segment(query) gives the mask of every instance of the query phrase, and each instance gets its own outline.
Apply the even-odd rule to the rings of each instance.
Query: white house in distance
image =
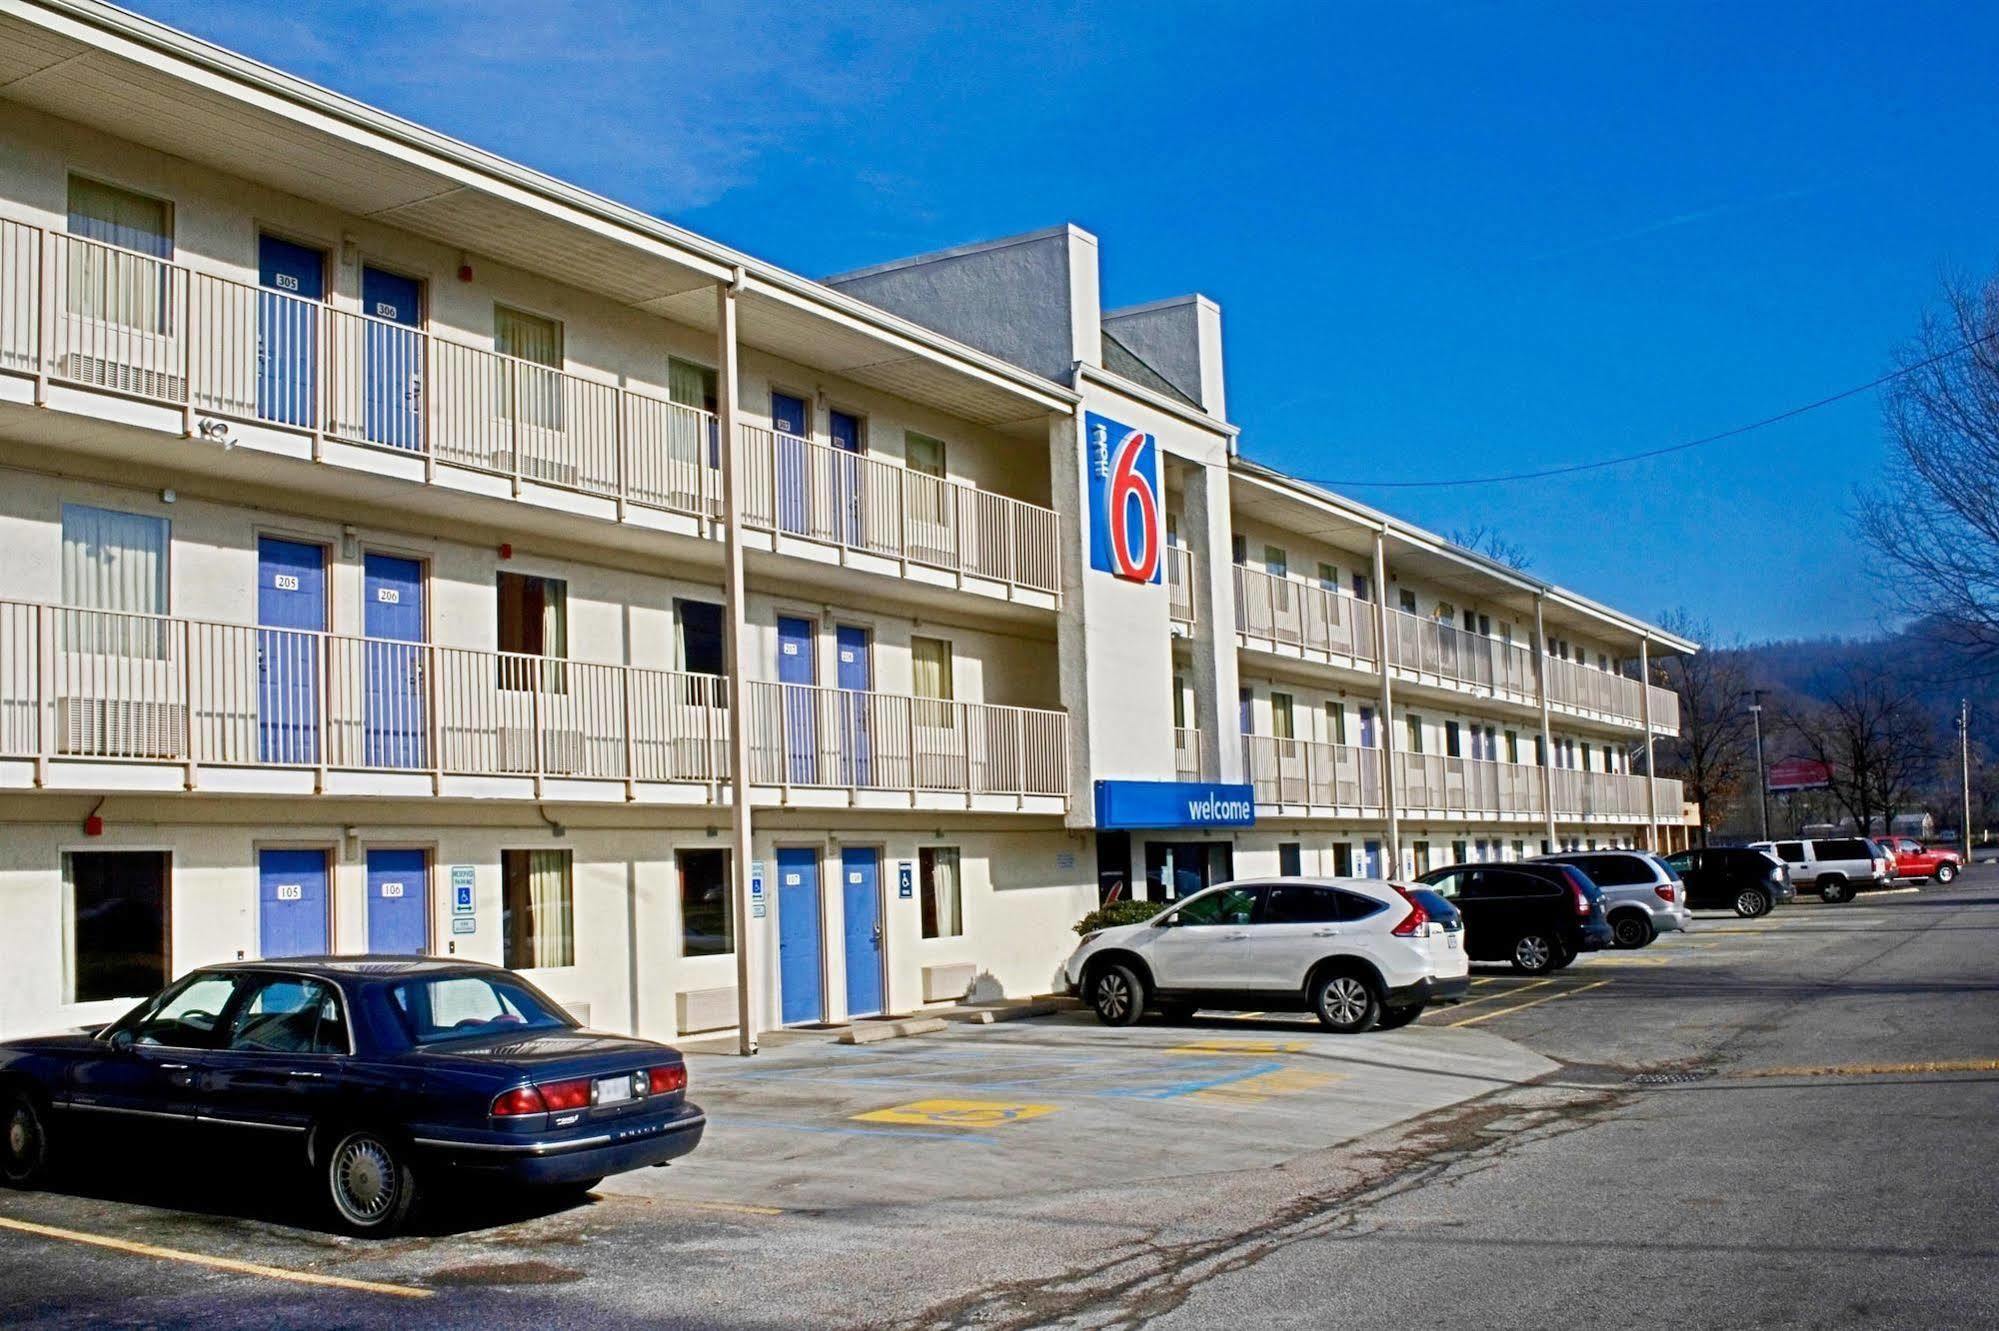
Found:
[[[1674,696],[1646,683],[1651,659],[1695,644],[1240,457],[1225,408],[1220,308],[1200,296],[1105,310],[1094,236],[1070,225],[815,282],[114,8],[69,0],[0,0],[0,919],[0,1035],[104,1019],[192,965],[304,953],[437,952],[517,966],[597,1027],[671,1037],[748,1022],[761,1030],[1052,988],[1076,920],[1110,891],[1167,897],[1246,872],[1387,873],[1574,845],[1680,845],[1686,831],[1678,783],[1647,778],[1650,741],[1678,730]]]

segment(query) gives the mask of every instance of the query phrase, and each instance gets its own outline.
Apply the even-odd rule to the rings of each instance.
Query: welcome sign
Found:
[[[1254,790],[1248,784],[1122,780],[1099,780],[1095,786],[1096,826],[1101,829],[1231,828],[1255,825]]]

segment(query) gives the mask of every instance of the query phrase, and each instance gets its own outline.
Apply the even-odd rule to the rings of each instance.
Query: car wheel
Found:
[[[1122,963],[1106,963],[1094,972],[1089,988],[1090,1000],[1098,1018],[1104,1025],[1127,1026],[1135,1024],[1143,1013],[1145,1000],[1144,984],[1132,968]]]
[[[405,1152],[385,1134],[371,1129],[358,1129],[340,1135],[323,1162],[331,1205],[341,1226],[354,1234],[381,1235],[393,1233],[406,1217],[414,1201],[417,1187]]]
[[[1761,890],[1753,888],[1744,888],[1735,896],[1734,909],[1738,916],[1744,918],[1755,918],[1768,912],[1771,908],[1771,898]]]
[[[1946,863],[1939,865],[1934,875],[1935,882],[1946,885],[1952,882],[1957,875],[1958,871],[1954,865]]]
[[[1842,878],[1828,878],[1820,880],[1819,887],[1821,898],[1826,903],[1835,904],[1850,900],[1853,895],[1853,889],[1850,883]]]
[[[1364,977],[1350,971],[1331,971],[1315,981],[1311,995],[1313,1011],[1323,1026],[1335,1032],[1345,1034],[1363,1033],[1376,1025],[1383,1010],[1373,987]]]
[[[1574,963],[1579,954],[1578,949],[1564,940],[1557,940],[1553,969],[1563,969]]]
[[[1611,923],[1614,946],[1624,949],[1635,949],[1645,947],[1656,938],[1656,930],[1649,917],[1641,911],[1629,910],[1613,917]]]
[[[1406,1026],[1417,1020],[1425,1010],[1425,1005],[1419,1003],[1397,1008],[1387,1008],[1382,1011],[1375,1028],[1379,1031],[1395,1030]]]
[[[49,1151],[45,1114],[33,1095],[23,1089],[16,1089],[0,1097],[0,1180],[15,1188],[35,1187],[48,1173]]]
[[[1557,968],[1557,945],[1546,933],[1530,932],[1521,934],[1516,940],[1511,955],[1512,966],[1517,970],[1527,974],[1540,975]]]

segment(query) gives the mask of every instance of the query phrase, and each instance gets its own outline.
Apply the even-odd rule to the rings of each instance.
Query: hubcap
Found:
[[[1761,899],[1759,894],[1749,891],[1745,891],[1739,895],[1736,902],[1738,913],[1744,916],[1753,916],[1759,914],[1761,909]]]
[[[1129,994],[1122,976],[1112,972],[1101,979],[1098,986],[1098,1006],[1101,1013],[1111,1017],[1122,1017],[1129,1008]]]
[[[23,1107],[16,1109],[9,1119],[7,1137],[8,1163],[17,1167],[26,1167],[32,1160],[37,1135],[35,1122],[27,1109]]]
[[[1338,977],[1331,981],[1326,990],[1324,1004],[1328,1017],[1337,1024],[1350,1025],[1359,1021],[1366,1011],[1368,999],[1367,991],[1363,983],[1351,977]]]
[[[396,1189],[395,1163],[386,1148],[372,1138],[349,1139],[341,1148],[333,1164],[334,1187],[344,1209],[356,1220],[373,1221],[386,1213],[393,1201]]]
[[[1516,946],[1516,958],[1526,969],[1539,969],[1547,964],[1551,954],[1550,949],[1545,940],[1537,936],[1529,936],[1519,940]]]

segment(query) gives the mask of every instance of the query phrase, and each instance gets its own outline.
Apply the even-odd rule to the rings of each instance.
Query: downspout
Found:
[[[739,371],[737,345],[738,300],[746,281],[745,269],[738,266],[727,283],[717,285],[717,428],[720,433],[725,546],[724,609],[728,627],[725,661],[730,753],[730,780],[733,851],[731,858],[732,912],[734,916],[739,1055],[757,1054],[758,994],[749,892],[754,845],[750,790],[747,677],[746,662],[749,652],[742,531],[742,443],[739,426]]]

